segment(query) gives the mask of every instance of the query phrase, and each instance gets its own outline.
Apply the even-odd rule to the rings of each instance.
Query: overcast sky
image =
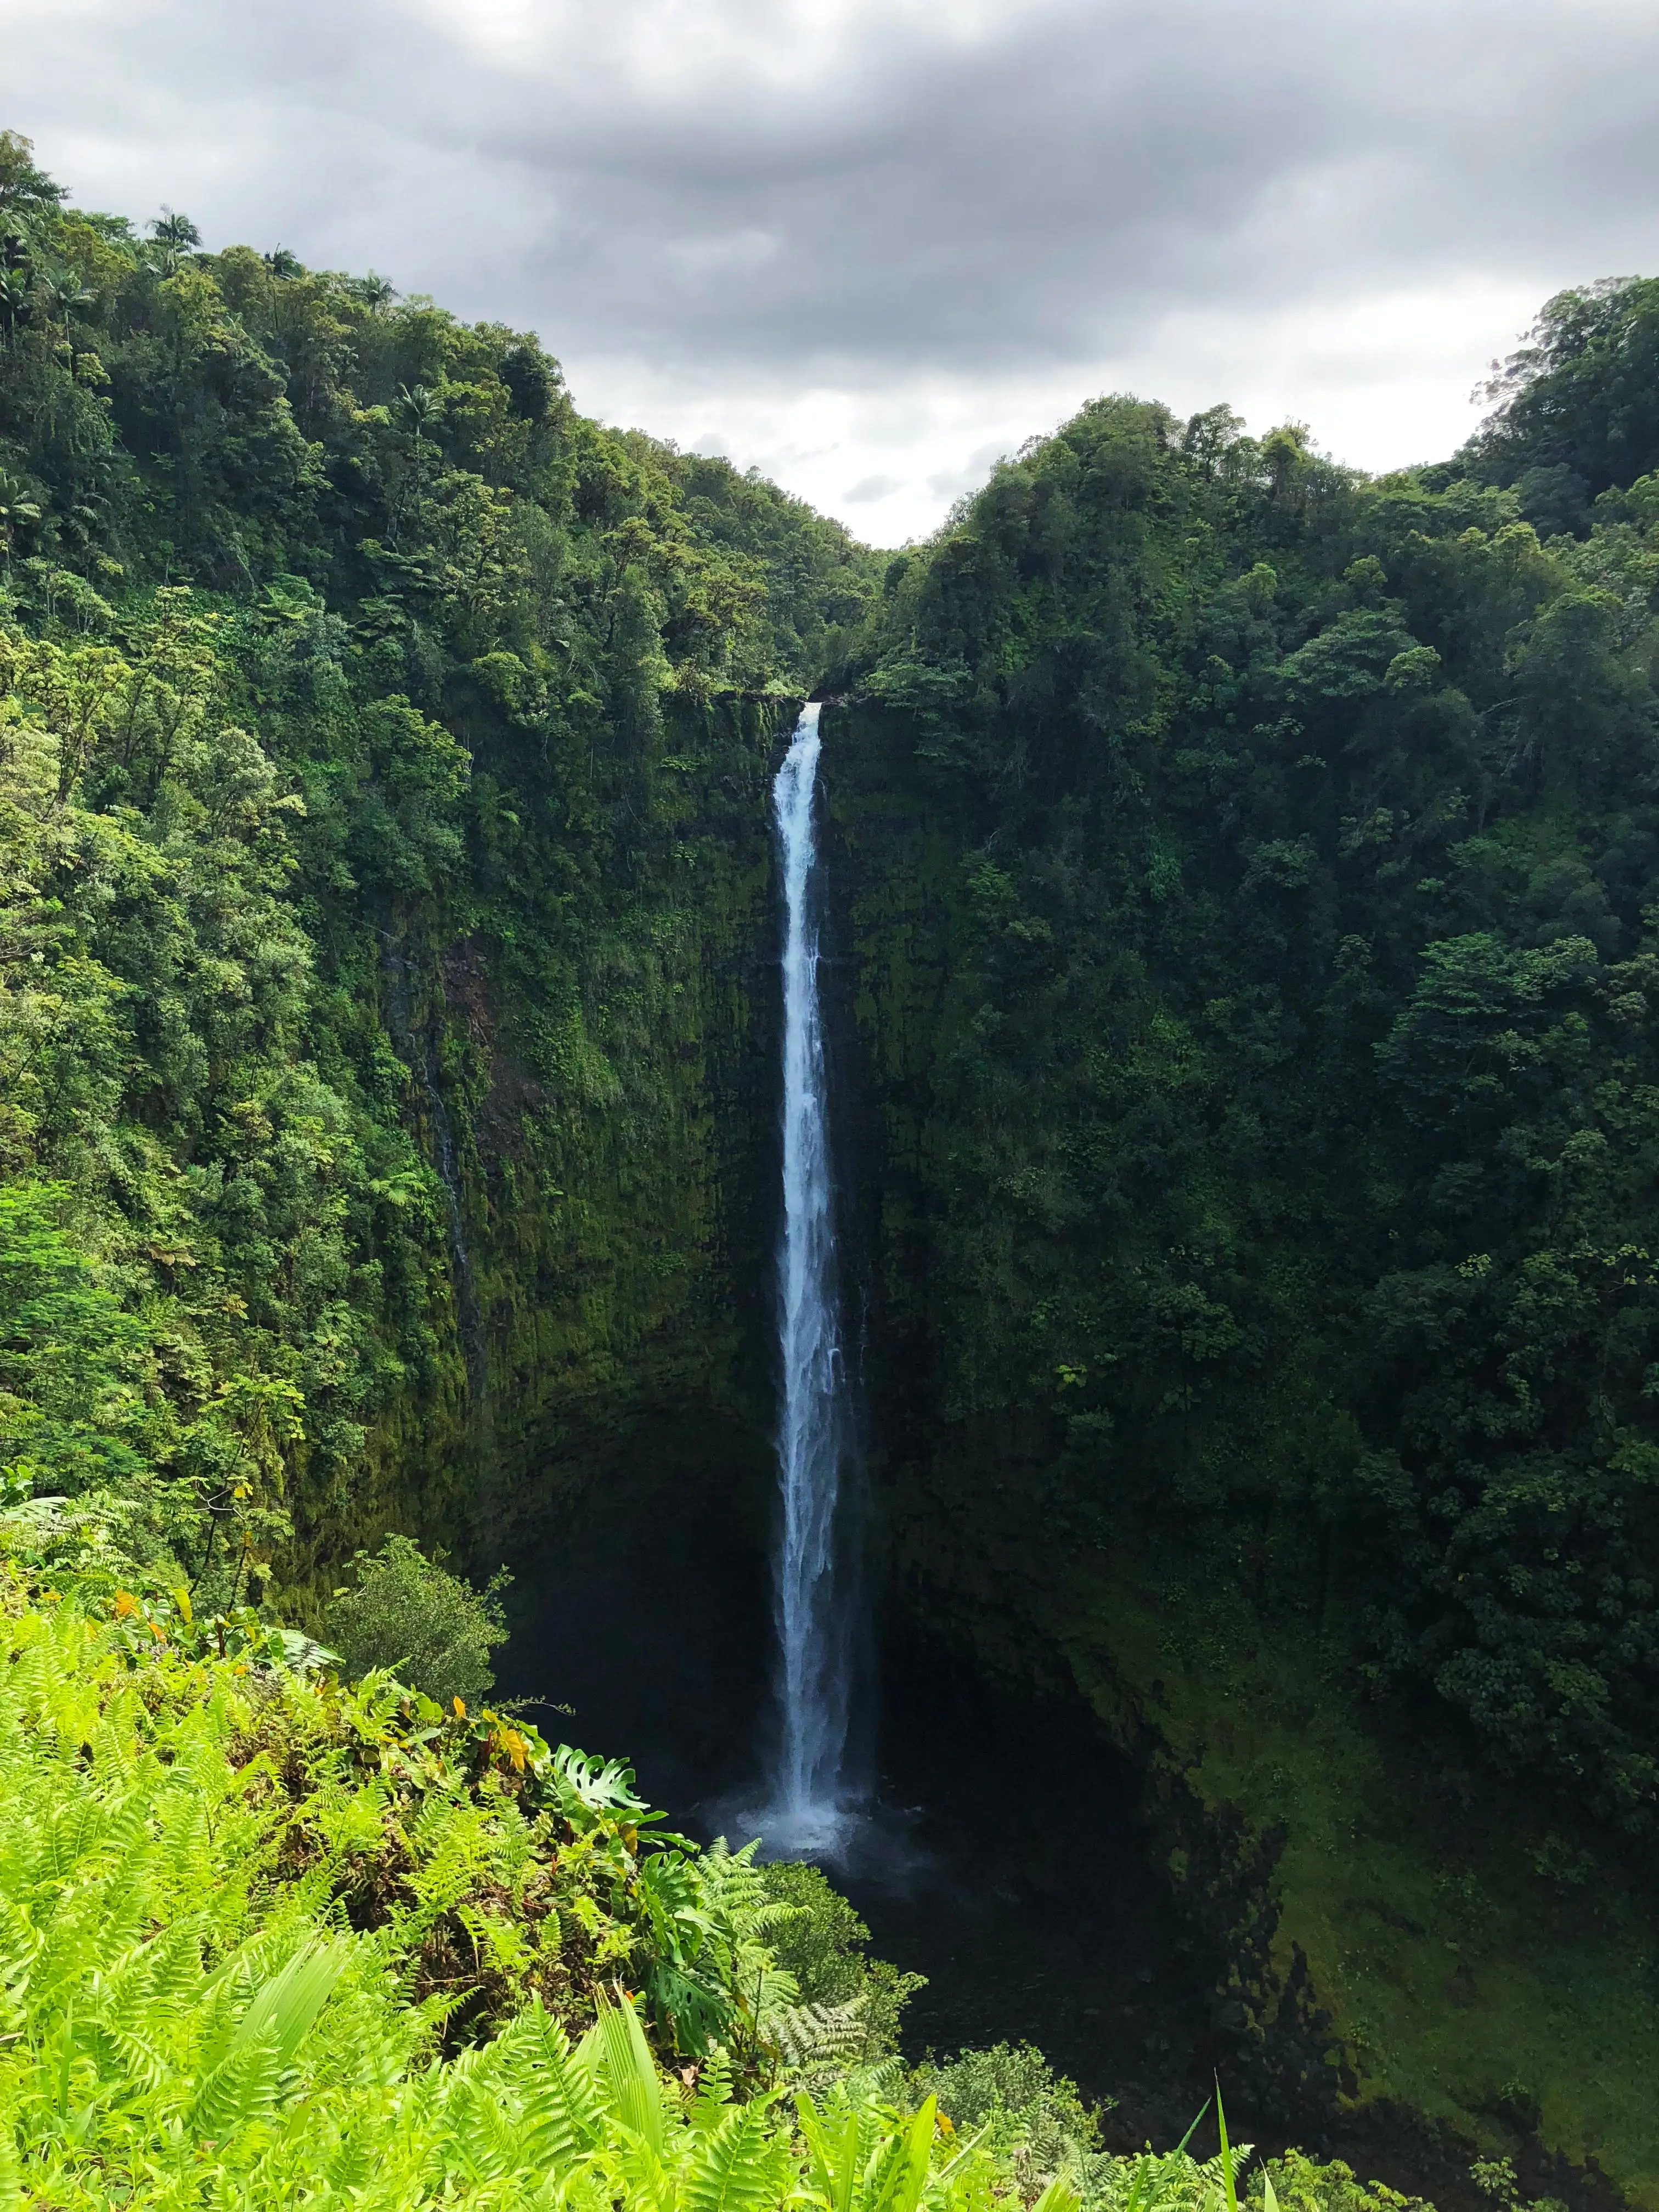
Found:
[[[760,467],[882,544],[927,532],[996,458],[1103,390],[1131,390],[1186,411],[1227,399],[1258,428],[1296,416],[1336,456],[1376,470],[1446,453],[1477,419],[1470,388],[1553,289],[1607,273],[1659,272],[1659,7],[1646,0],[0,0],[0,125],[21,129],[79,204],[148,217],[165,203],[191,216],[210,245],[287,246],[309,264],[375,270],[460,312],[534,327],[559,356],[584,410]]]

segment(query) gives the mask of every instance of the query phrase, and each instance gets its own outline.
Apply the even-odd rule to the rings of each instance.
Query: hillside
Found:
[[[754,1351],[734,1317],[757,1300],[765,1230],[754,1159],[767,1029],[764,784],[771,733],[868,598],[870,562],[841,531],[759,481],[585,421],[536,341],[276,256],[196,253],[179,221],[145,240],[121,221],[74,214],[9,140],[0,183],[10,272],[0,372],[6,734],[3,1097],[13,1435],[44,1485],[143,1504],[160,1541],[255,1547],[293,1526],[290,1570],[399,1518],[494,1544],[552,1449],[599,1466],[647,1413],[731,1421]],[[70,1376],[40,1335],[68,1328],[85,1352]]]
[[[1635,2055],[1652,2039],[1650,1844],[1659,1799],[1659,1526],[1654,1510],[1656,776],[1659,435],[1628,404],[1659,327],[1651,284],[1557,301],[1507,380],[1508,406],[1456,462],[1372,482],[1332,464],[1294,428],[1254,441],[1224,409],[1180,424],[1154,404],[1103,399],[994,477],[930,547],[890,565],[830,772],[853,983],[845,1011],[872,1305],[872,1396],[902,1602],[1016,1680],[1062,1670],[1125,1744],[1146,1746],[1167,1795],[1246,1817],[1238,1866],[1272,1865],[1231,2003],[1243,2041],[1291,2099],[1387,2100],[1536,2140],[1659,2186],[1659,2116]],[[1296,2026],[1312,1992],[1332,2045],[1323,2089]],[[1611,419],[1628,480],[1607,484]]]

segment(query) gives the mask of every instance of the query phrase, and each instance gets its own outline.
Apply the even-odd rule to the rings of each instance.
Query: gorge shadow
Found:
[[[921,1626],[899,1624],[878,1644],[874,1765],[880,1821],[899,1848],[826,1869],[869,1923],[875,1953],[928,1979],[909,2004],[903,2043],[910,2058],[1003,2039],[1034,2041],[1091,2097],[1119,2100],[1106,2125],[1111,2141],[1177,2140],[1207,2095],[1211,2069],[1225,2053],[1210,2023],[1218,1963],[1182,1922],[1153,1864],[1138,1810],[1143,1780],[1079,1699],[1018,1697],[983,1682]],[[611,1490],[556,1538],[544,1534],[522,1545],[507,1601],[512,1635],[496,1666],[502,1694],[530,1699],[532,1716],[556,1738],[629,1759],[643,1794],[681,1830],[706,1840],[720,1828],[738,1846],[729,1813],[762,1771],[775,1666],[768,1514],[746,1479],[716,1513],[713,1468],[680,1468],[666,1481],[657,1478]]]

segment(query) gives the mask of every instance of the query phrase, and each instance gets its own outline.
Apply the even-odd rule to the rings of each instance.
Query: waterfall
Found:
[[[774,783],[773,801],[784,893],[783,995],[783,1218],[777,1262],[781,1401],[777,1443],[781,1503],[775,1581],[781,1730],[769,1811],[762,1816],[769,1844],[808,1853],[832,1849],[847,1820],[844,1775],[852,1674],[852,1595],[838,1552],[843,1469],[852,1437],[846,1377],[840,1340],[824,1053],[819,992],[814,809],[819,746],[817,703],[807,704]]]

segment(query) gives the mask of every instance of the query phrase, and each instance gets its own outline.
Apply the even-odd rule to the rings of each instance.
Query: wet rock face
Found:
[[[513,1637],[496,1668],[503,1692],[533,1699],[532,1716],[553,1736],[629,1758],[650,1802],[667,1807],[677,1826],[702,1828],[701,1807],[755,1780],[773,1678],[773,1638],[769,1558],[774,1472],[769,1437],[707,1418],[690,1433],[678,1421],[639,1429],[614,1475],[572,1514],[552,1517],[518,1550],[506,1603]]]
[[[429,918],[390,917],[381,963],[384,1022],[406,1073],[410,1115],[438,1180],[447,1276],[408,1289],[424,1309],[428,1353],[388,1399],[373,1437],[366,1516],[394,1484],[397,1515],[480,1568],[514,1560],[596,1506],[697,1489],[714,1440],[732,1467],[741,1512],[761,1510],[774,1398],[770,1267],[775,1231],[778,994],[772,853],[765,805],[774,726],[793,720],[787,703],[714,708],[672,739],[702,764],[676,835],[683,860],[616,863],[619,881],[558,898],[534,882],[518,893],[517,937],[434,938]]]

